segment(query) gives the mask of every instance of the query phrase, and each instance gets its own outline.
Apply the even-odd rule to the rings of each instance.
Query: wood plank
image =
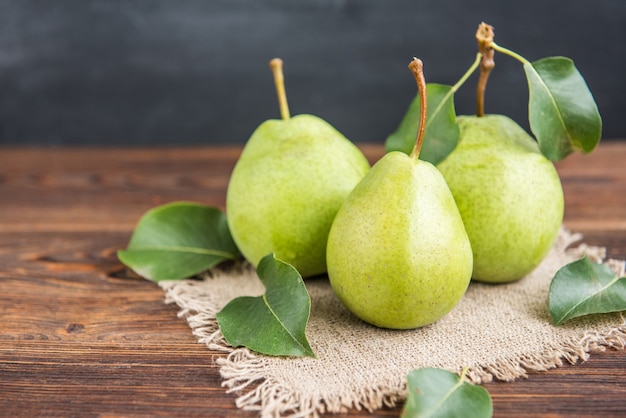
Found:
[[[581,231],[600,230],[617,230],[626,231],[626,169],[623,164],[626,159],[626,148],[621,142],[606,142],[601,144],[597,150],[587,155],[579,153],[573,154],[556,164],[563,185],[566,203],[565,222],[572,229]]]
[[[171,416],[181,414],[185,416],[231,416],[235,395],[226,395],[220,385],[219,374],[213,360],[215,355],[196,341],[185,321],[176,317],[177,308],[163,303],[163,292],[153,283],[133,277],[115,258],[115,249],[126,244],[127,233],[99,233],[96,238],[93,233],[20,233],[0,236],[0,306],[2,310],[0,341],[0,416],[87,416],[95,414],[107,416]]]

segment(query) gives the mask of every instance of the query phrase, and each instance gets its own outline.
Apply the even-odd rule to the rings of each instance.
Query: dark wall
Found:
[[[603,138],[626,138],[626,0],[530,0],[515,3],[501,0],[465,1],[427,0],[163,0],[145,1],[63,0],[0,0],[0,144],[185,144],[244,143],[259,122],[279,116],[268,60],[276,56],[284,58],[287,92],[292,113],[313,113],[326,119],[354,141],[382,141],[396,127],[416,89],[407,65],[414,55],[424,60],[427,81],[453,84],[466,70],[477,52],[473,33],[482,20],[495,26],[497,42],[533,60],[552,55],[572,57],[596,98],[604,121]],[[487,93],[486,112],[507,114],[527,128],[527,87],[520,64],[499,53]],[[474,113],[475,76],[457,94],[457,113]]]

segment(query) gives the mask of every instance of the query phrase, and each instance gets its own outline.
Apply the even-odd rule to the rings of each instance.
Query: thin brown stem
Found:
[[[283,67],[283,63],[282,59],[278,58],[273,58],[269,64],[273,74],[276,89],[277,93],[280,111],[282,119],[286,120],[290,119],[290,114],[286,94],[284,82]]]
[[[413,58],[413,61],[409,64],[409,68],[414,76],[417,84],[419,100],[420,100],[420,113],[418,130],[414,147],[410,156],[416,161],[418,160],[422,145],[426,126],[427,108],[427,102],[426,83],[423,71],[423,62],[417,58]]]
[[[495,66],[494,55],[495,52],[492,46],[494,35],[493,27],[483,22],[480,24],[476,33],[476,38],[478,42],[478,50],[482,57],[480,65],[480,73],[477,86],[476,97],[477,110],[476,113],[479,117],[484,115],[484,100],[485,92],[489,76]]]

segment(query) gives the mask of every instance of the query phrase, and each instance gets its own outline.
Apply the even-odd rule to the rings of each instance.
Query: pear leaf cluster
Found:
[[[543,155],[551,161],[559,161],[575,151],[579,151],[587,154],[593,151],[600,141],[602,132],[602,121],[596,102],[584,79],[570,58],[562,57],[549,57],[531,62],[514,52],[493,43],[491,47],[498,51],[514,57],[522,63],[529,89],[528,114],[529,125]],[[429,144],[420,155],[420,159],[428,161],[435,165],[444,160],[455,148],[459,140],[459,129],[455,126],[454,94],[477,67],[473,65],[453,87],[433,83],[428,85],[428,100],[429,112],[424,144]],[[386,151],[400,151],[410,153],[417,132],[419,109],[419,101],[417,96],[412,102],[396,130],[386,138]]]
[[[490,418],[494,412],[491,398],[487,390],[481,386],[475,385],[465,380],[464,373],[460,377],[456,374],[445,370],[434,368],[413,369],[407,376],[407,398],[401,416],[403,418],[432,417],[461,417],[470,415],[475,418]]]
[[[173,202],[152,209],[145,213],[139,221],[126,249],[118,251],[118,258],[126,266],[144,278],[156,282],[163,280],[179,280],[188,278],[210,269],[225,261],[241,259],[241,255],[230,234],[226,216],[220,209],[191,202]],[[245,297],[233,299],[217,316],[218,322],[227,341],[233,346],[245,346],[263,354],[279,356],[314,356],[304,334],[310,311],[310,298],[301,276],[294,267],[277,259],[271,253],[258,264],[257,273],[267,289],[265,295],[257,297]]]
[[[305,331],[310,314],[311,301],[302,277],[294,267],[276,258],[272,253],[261,259],[256,272],[267,290],[262,296],[245,296],[232,299],[217,315],[218,323],[227,342],[233,347],[244,346],[263,354],[278,356],[315,356],[306,338]]]
[[[575,151],[589,153],[596,147],[601,138],[602,122],[597,106],[590,91],[583,78],[575,66],[572,60],[564,57],[549,57],[530,63],[524,63],[524,70],[528,81],[529,91],[529,121],[531,130],[537,139],[540,149],[545,156],[551,160],[558,161]]]
[[[594,314],[626,311],[626,276],[620,277],[614,273],[610,267],[606,265],[592,262],[586,255],[580,259],[568,264],[560,269],[552,279],[549,290],[549,309],[554,324],[559,325],[573,318]]]
[[[447,85],[432,83],[427,83],[427,115],[423,146],[420,153],[420,159],[435,165],[442,161],[445,157],[453,151],[457,144],[459,136],[459,128],[456,122],[456,116],[453,97],[453,88]],[[389,136],[386,141],[386,151],[400,151],[410,155],[413,148],[418,131],[418,120],[420,113],[420,104],[419,97],[414,97],[407,111],[396,131]]]
[[[227,223],[226,215],[219,209],[189,202],[174,202],[151,209],[142,216],[137,225],[126,249],[118,251],[117,255],[121,262],[141,276],[156,282],[163,280],[177,280],[191,277],[228,260],[235,260],[241,257],[240,253],[231,236]]]

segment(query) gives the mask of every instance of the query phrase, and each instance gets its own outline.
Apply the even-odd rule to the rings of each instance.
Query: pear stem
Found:
[[[476,99],[477,109],[476,114],[479,118],[484,115],[484,99],[487,82],[492,70],[495,66],[493,45],[494,33],[493,27],[483,22],[479,26],[476,34],[476,38],[478,42],[478,50],[482,57],[480,64],[480,72],[476,94]]]
[[[271,70],[273,74],[275,86],[278,98],[279,106],[282,119],[286,120],[290,119],[290,113],[287,100],[284,82],[283,67],[283,63],[282,59],[278,58],[274,58],[269,63]]]
[[[417,84],[419,100],[420,100],[420,110],[419,125],[415,144],[410,156],[417,162],[422,146],[426,126],[427,108],[427,102],[426,83],[423,71],[423,62],[419,59],[414,57],[408,67],[414,75]]]

